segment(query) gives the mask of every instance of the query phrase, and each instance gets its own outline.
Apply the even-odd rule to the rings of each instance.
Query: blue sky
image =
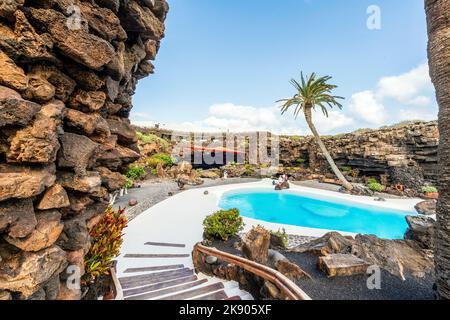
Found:
[[[275,100],[293,95],[289,80],[293,77],[299,78],[300,71],[331,75],[338,86],[336,93],[345,97],[344,110],[331,112],[329,120],[316,114],[317,126],[322,133],[346,132],[361,127],[376,127],[408,119],[435,119],[437,112],[433,89],[428,76],[426,50],[427,39],[423,0],[270,0],[168,0],[171,7],[166,23],[166,34],[155,62],[155,74],[139,82],[131,118],[135,124],[151,124],[158,122],[169,128],[189,130],[269,130],[281,133],[303,134],[309,133],[302,119],[292,120],[290,115],[281,116],[276,108]],[[381,30],[368,30],[366,23],[369,17],[366,9],[371,5],[377,5],[381,10]]]

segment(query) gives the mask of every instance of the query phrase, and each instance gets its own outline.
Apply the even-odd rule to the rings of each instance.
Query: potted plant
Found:
[[[437,188],[432,186],[426,186],[422,188],[422,192],[423,192],[425,198],[430,199],[438,199],[439,195]]]

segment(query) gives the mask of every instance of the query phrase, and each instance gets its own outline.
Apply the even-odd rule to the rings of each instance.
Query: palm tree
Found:
[[[435,268],[437,289],[439,297],[443,299],[450,299],[450,159],[450,58],[450,0],[425,0],[425,6],[427,18],[429,43],[428,44],[428,53],[431,78],[436,90],[436,96],[440,111],[439,114],[439,122],[440,140],[438,156],[439,186],[440,195],[437,208],[436,240],[435,251]]]
[[[301,77],[301,83],[292,78],[291,83],[298,92],[291,98],[283,99],[276,102],[284,102],[281,107],[282,115],[293,107],[295,107],[294,114],[296,119],[302,110],[307,123],[314,136],[315,139],[335,174],[339,179],[347,190],[352,190],[353,187],[339,170],[327,149],[313,123],[312,116],[312,110],[316,110],[316,107],[320,107],[325,116],[328,117],[328,113],[327,106],[331,108],[336,106],[342,109],[342,105],[336,100],[345,98],[342,97],[331,95],[331,91],[338,87],[327,82],[333,78],[329,76],[326,76],[317,78],[316,74],[313,73],[305,78],[302,72]]]

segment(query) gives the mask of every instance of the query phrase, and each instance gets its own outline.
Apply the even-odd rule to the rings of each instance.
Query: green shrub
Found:
[[[147,135],[140,132],[137,132],[138,137],[140,141],[144,144],[145,144],[155,143],[166,149],[170,146],[169,142],[155,135],[151,134],[149,134]]]
[[[220,239],[226,241],[232,236],[237,234],[239,231],[243,230],[244,225],[242,217],[241,217],[238,209],[231,209],[229,210],[222,210],[218,211],[211,215],[205,218],[203,222],[205,236],[209,238],[213,238]]]
[[[270,231],[271,235],[277,236],[278,237],[282,240],[283,247],[285,250],[288,246],[288,242],[289,238],[287,233],[286,232],[284,228],[282,228],[277,231],[273,231],[273,230]]]
[[[352,167],[348,166],[344,166],[343,168],[342,166],[342,171],[346,173],[350,173],[352,171]]]
[[[138,180],[144,176],[145,176],[146,173],[143,167],[136,165],[130,165],[128,170],[126,174],[126,177],[134,181],[137,180]]]
[[[162,164],[163,167],[169,167],[173,166],[175,161],[174,160],[170,155],[162,153],[157,153],[159,154],[156,154],[147,159],[147,163],[151,168],[155,168],[159,165],[157,164]]]
[[[422,188],[422,192],[426,194],[429,193],[438,193],[438,191],[436,187],[430,186],[426,186]]]
[[[132,188],[134,183],[133,184],[133,180],[127,177],[126,178],[126,182],[124,186],[123,187],[128,189]]]
[[[299,160],[298,158],[296,162],[300,164],[302,164],[306,163],[306,159],[302,158],[299,158]]]
[[[377,179],[373,178],[369,178],[367,181],[367,185],[379,183]]]
[[[253,166],[249,164],[245,164],[244,166],[245,170],[244,174],[248,176],[249,176],[253,175],[255,171],[254,170]]]
[[[381,184],[377,182],[373,182],[375,183],[369,183],[368,186],[369,189],[376,192],[381,192],[385,190],[385,186],[384,186]]]

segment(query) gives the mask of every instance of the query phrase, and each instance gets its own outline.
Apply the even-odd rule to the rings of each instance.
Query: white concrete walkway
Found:
[[[167,281],[183,278],[191,279],[193,266],[191,255],[193,246],[202,240],[203,227],[202,223],[205,217],[220,209],[218,205],[223,194],[228,191],[239,189],[265,188],[273,190],[272,180],[264,180],[259,182],[236,185],[227,185],[186,191],[164,201],[149,209],[130,222],[127,229],[117,266],[118,277],[124,284],[124,291],[127,296],[127,290],[139,288],[144,288],[140,291],[129,291],[128,298],[145,299],[146,295],[139,297],[146,287],[158,283],[156,278],[161,277]],[[323,190],[319,190],[293,185],[291,190],[282,192],[299,192],[303,195],[310,195],[374,205],[381,207],[413,211],[416,204],[422,200],[418,199],[389,199],[385,202],[376,202],[370,197],[359,197]],[[284,227],[287,233],[306,236],[321,236],[332,230],[325,230],[275,224],[244,218],[247,231],[255,225],[261,224],[272,231]],[[251,298],[245,293],[239,290],[236,283],[223,283],[223,289],[220,285],[212,286],[212,293],[224,292],[227,297],[239,296],[243,298]],[[210,286],[218,281],[201,275],[189,282],[197,281],[200,287]],[[215,298],[207,289],[198,291],[200,296]],[[149,294],[152,299],[174,296],[174,293],[161,296]],[[187,294],[188,298],[198,298],[193,292],[194,296]],[[151,245],[145,244],[149,242],[157,243]],[[148,288],[156,290],[158,286]],[[354,235],[351,232],[342,234]],[[153,268],[151,269],[137,269],[135,268]],[[183,282],[184,288],[188,286]],[[138,276],[144,277],[131,278]],[[222,295],[218,294],[216,298]]]

